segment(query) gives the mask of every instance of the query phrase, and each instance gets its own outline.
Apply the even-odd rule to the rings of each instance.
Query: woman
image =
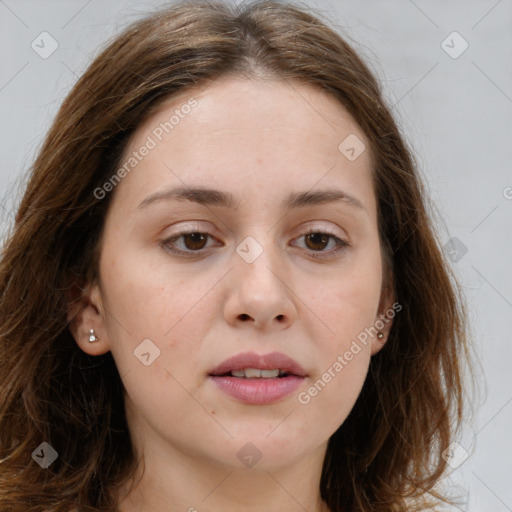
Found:
[[[380,86],[356,52],[321,18],[290,4],[265,0],[236,8],[213,2],[183,2],[157,12],[127,28],[93,62],[65,100],[39,154],[4,249],[1,265],[0,502],[3,511],[102,511],[224,510],[355,511],[424,510],[448,499],[437,488],[447,466],[443,453],[453,440],[463,418],[462,365],[469,355],[464,304],[427,215],[424,190],[412,157],[382,97]]]

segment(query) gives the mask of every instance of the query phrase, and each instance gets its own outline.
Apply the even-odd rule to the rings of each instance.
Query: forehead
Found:
[[[144,146],[151,147],[127,175],[118,188],[128,188],[123,194],[128,201],[143,199],[149,194],[170,186],[202,186],[244,193],[244,198],[255,198],[259,192],[265,192],[269,198],[273,195],[282,202],[282,196],[297,188],[309,190],[317,186],[322,189],[341,186],[370,202],[373,189],[371,182],[372,157],[367,139],[358,124],[338,100],[320,89],[312,86],[290,81],[251,80],[228,76],[216,80],[206,86],[190,89],[166,100],[139,127],[133,135],[122,159],[124,163]],[[342,152],[345,139],[355,136],[365,150],[355,159],[351,160]]]

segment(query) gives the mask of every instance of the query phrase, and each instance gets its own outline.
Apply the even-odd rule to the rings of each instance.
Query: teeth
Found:
[[[261,376],[261,370],[257,369],[249,368],[245,368],[247,369],[244,369],[246,379],[247,378],[260,378]]]
[[[235,370],[231,371],[231,375],[235,377],[248,378],[275,378],[279,376],[282,372],[278,369],[268,370],[263,370],[251,368],[245,368],[247,369]]]
[[[268,378],[275,378],[279,376],[279,369],[274,369],[276,370],[261,370],[261,377]]]

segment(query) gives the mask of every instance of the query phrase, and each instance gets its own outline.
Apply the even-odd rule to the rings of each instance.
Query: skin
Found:
[[[116,186],[101,240],[100,280],[87,286],[83,306],[73,317],[72,332],[81,350],[96,356],[111,350],[126,390],[127,419],[134,448],[145,464],[144,476],[130,492],[128,484],[122,489],[120,511],[284,511],[327,511],[320,498],[319,483],[328,439],[346,419],[361,390],[371,358],[385,343],[392,321],[386,324],[382,341],[374,336],[330,382],[306,406],[298,402],[298,394],[310,388],[347,349],[360,333],[374,324],[394,301],[382,289],[383,264],[377,225],[376,201],[371,178],[372,159],[368,141],[355,121],[335,98],[306,84],[223,76],[202,89],[189,90],[165,103],[134,134],[125,155],[139,148],[154,129],[192,96],[199,104]],[[232,355],[251,350],[258,353],[283,352],[298,361],[309,374],[297,391],[271,405],[247,405],[221,392],[208,378],[209,371]],[[209,187],[232,193],[240,202],[237,210],[183,201],[160,201],[139,209],[138,205],[152,193],[184,185]],[[286,211],[279,204],[288,193],[320,189],[341,189],[360,199],[364,210],[339,201]],[[185,229],[212,234],[202,244],[182,236],[173,246],[193,254],[189,257],[168,253],[160,243]],[[350,133],[354,133],[368,148],[355,160],[350,162],[337,148]],[[235,250],[248,235],[254,238],[264,251],[253,263],[247,263]],[[133,352],[148,337],[160,349],[160,356],[146,367]],[[306,236],[310,227],[328,232],[351,245],[335,254],[335,239],[327,238],[327,243],[309,242]],[[262,458],[250,469],[236,455],[248,441],[256,447]],[[89,329],[94,329],[99,342],[88,343]]]

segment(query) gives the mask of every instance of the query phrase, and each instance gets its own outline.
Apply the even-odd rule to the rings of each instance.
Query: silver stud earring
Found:
[[[380,341],[384,336],[384,334],[382,332],[378,332],[377,337]]]
[[[90,343],[94,342],[99,341],[99,337],[98,339],[95,334],[93,329],[90,330],[89,341]]]

